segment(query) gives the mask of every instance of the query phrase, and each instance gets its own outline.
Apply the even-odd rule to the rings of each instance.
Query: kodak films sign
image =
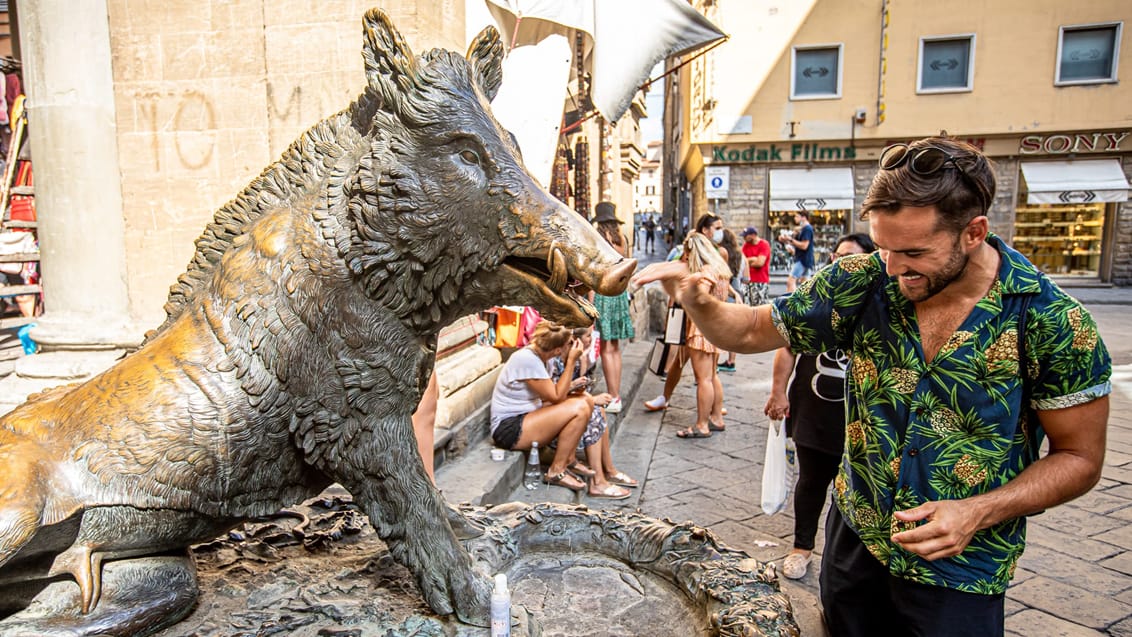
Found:
[[[748,146],[712,146],[710,164],[727,163],[759,163],[819,161],[837,161],[852,160],[856,158],[856,149],[852,146],[847,146],[813,143],[797,143],[786,145],[772,144],[762,146],[753,144]]]

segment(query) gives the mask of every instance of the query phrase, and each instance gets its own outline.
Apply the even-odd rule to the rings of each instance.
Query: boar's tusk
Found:
[[[553,242],[551,248],[548,254],[547,265],[547,269],[550,274],[548,285],[550,289],[559,294],[565,290],[568,274],[565,257]]]

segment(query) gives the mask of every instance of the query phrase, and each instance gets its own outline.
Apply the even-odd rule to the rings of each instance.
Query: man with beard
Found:
[[[815,353],[840,348],[848,353],[846,442],[828,519],[820,585],[826,621],[833,635],[1003,635],[1004,593],[1024,548],[1025,518],[1084,494],[1098,481],[1103,463],[1112,363],[1088,312],[991,231],[986,213],[994,199],[995,179],[989,161],[973,146],[940,137],[887,147],[862,207],[878,252],[841,258],[790,295],[756,308],[718,302],[709,294],[709,281],[676,263],[655,264],[634,277],[638,285],[659,279],[710,341],[731,351],[756,352],[787,346],[795,352]],[[1048,437],[1049,453],[1038,457],[1043,437]]]

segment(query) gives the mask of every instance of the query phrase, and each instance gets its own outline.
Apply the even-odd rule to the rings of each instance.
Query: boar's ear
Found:
[[[418,71],[415,57],[402,37],[384,12],[378,9],[370,9],[363,18],[363,56],[365,71],[369,86],[381,95],[386,104],[395,104],[399,101],[398,96],[413,90],[417,82]]]
[[[488,26],[480,32],[470,45],[466,56],[471,65],[477,82],[481,90],[491,102],[498,92],[502,81],[502,70],[503,48],[498,31],[492,26]]]

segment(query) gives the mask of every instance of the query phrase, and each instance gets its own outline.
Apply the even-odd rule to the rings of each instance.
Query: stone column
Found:
[[[111,349],[135,345],[141,338],[140,330],[129,318],[124,231],[107,6],[106,0],[38,0],[20,5],[20,36],[29,138],[32,154],[46,312],[31,335],[48,352],[61,349]]]

